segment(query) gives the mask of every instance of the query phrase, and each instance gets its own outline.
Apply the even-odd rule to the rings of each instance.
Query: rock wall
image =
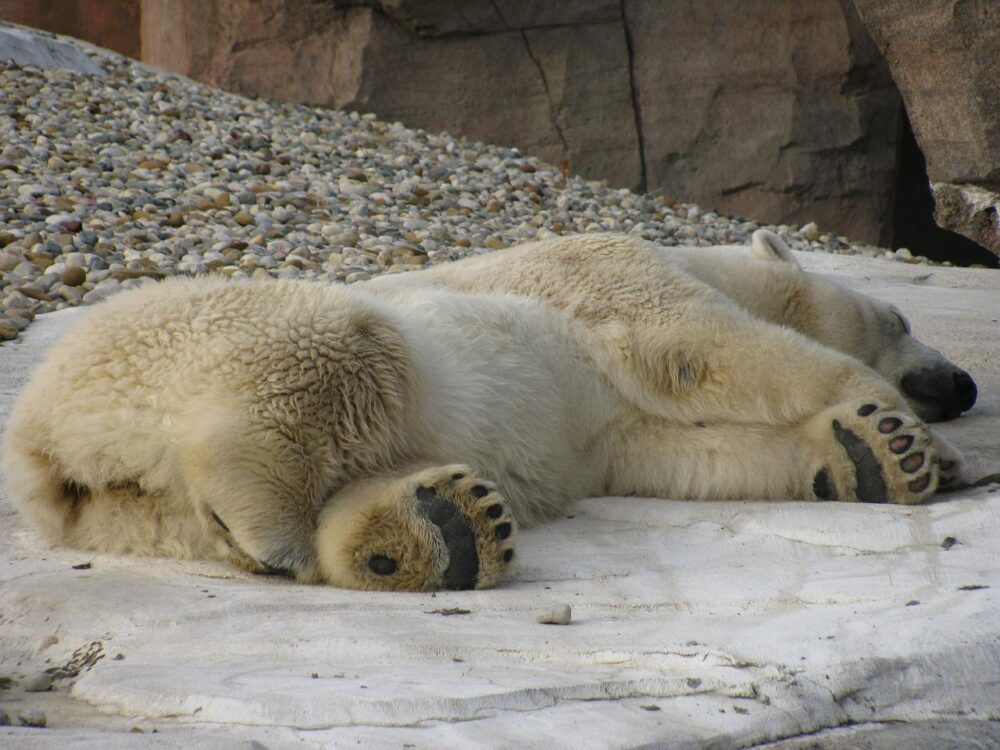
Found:
[[[884,243],[889,241],[900,103],[889,73],[849,0],[708,0],[697,4],[653,0],[578,0],[556,3],[528,3],[512,0],[221,0],[211,3],[142,0],[143,59],[207,82],[251,95],[366,111],[429,130],[447,130],[477,140],[512,145],[590,177],[772,222],[804,223],[811,220],[857,239]]]
[[[648,186],[674,196],[689,197],[707,205],[775,222],[804,223],[811,220],[857,239],[888,244],[901,102],[891,77],[850,2],[834,0],[722,0],[694,3],[625,0],[626,20],[634,40],[635,76]]]
[[[935,215],[939,224],[960,233],[1000,255],[1000,69],[1000,5],[994,0],[856,0],[857,6],[889,64],[905,101],[916,138],[924,154],[936,206]]]

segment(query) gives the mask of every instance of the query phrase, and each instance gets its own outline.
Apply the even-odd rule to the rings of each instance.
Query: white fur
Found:
[[[868,440],[884,465],[892,501],[917,502],[935,489],[937,452],[956,458],[910,415],[901,395],[855,356],[872,344],[866,313],[880,306],[801,272],[790,253],[764,236],[753,246],[769,260],[702,251],[660,250],[629,238],[595,235],[539,243],[348,289],[309,284],[174,280],[119,296],[96,307],[52,352],[19,399],[5,438],[4,469],[18,505],[53,540],[88,549],[231,559],[292,569],[302,578],[352,585],[339,551],[316,554],[313,541],[320,509],[363,508],[367,497],[401,485],[391,478],[438,465],[466,464],[498,485],[518,522],[531,524],[562,513],[570,501],[588,495],[638,493],[685,498],[813,498],[814,476],[823,468],[830,472],[840,498],[855,492],[853,468],[830,430],[834,419]],[[856,414],[869,401],[886,414],[898,414],[927,456],[930,485],[911,492],[874,427]],[[317,543],[342,546],[348,536],[340,526]],[[840,323],[824,327],[824,311],[832,308]],[[866,339],[861,346],[840,327]]]

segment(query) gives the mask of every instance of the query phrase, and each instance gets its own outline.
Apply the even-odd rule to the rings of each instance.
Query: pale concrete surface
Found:
[[[27,708],[46,712],[48,729],[1,728],[0,743],[24,748],[293,747],[743,748],[785,739],[777,748],[997,747],[1000,713],[1000,490],[996,485],[954,494],[923,507],[793,503],[694,503],[642,498],[600,498],[581,501],[569,518],[521,534],[521,569],[509,584],[494,591],[429,594],[372,594],[304,586],[242,574],[221,565],[105,556],[47,549],[0,497],[0,670],[16,682],[0,694],[0,707],[14,717]],[[1000,471],[1000,271],[946,269],[837,256],[802,255],[804,265],[845,276],[862,291],[896,302],[910,318],[915,332],[972,372],[982,388],[974,411],[941,430],[967,453],[974,475]],[[43,349],[81,313],[42,315],[21,340],[0,348],[0,421]],[[54,693],[23,693],[24,679],[49,667],[80,665],[79,677],[57,680]],[[535,614],[563,603],[573,606],[572,625],[538,625]],[[438,612],[455,606],[470,613],[445,616]]]

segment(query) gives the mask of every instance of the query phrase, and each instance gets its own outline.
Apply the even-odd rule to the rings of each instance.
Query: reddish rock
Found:
[[[936,203],[935,217],[940,225],[964,235],[1000,256],[1000,125],[1000,7],[996,2],[960,0],[855,0],[865,22],[882,51],[903,96],[914,133],[926,159],[928,173]]]
[[[901,103],[888,71],[850,3],[833,0],[748,0],[683,3],[624,0],[635,61],[635,79],[649,189],[743,215],[774,222],[804,224],[811,221],[855,239],[888,243]]]

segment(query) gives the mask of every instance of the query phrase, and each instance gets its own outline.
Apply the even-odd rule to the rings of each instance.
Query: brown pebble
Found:
[[[17,291],[29,298],[40,301],[51,301],[51,297],[43,291],[27,286],[16,287],[16,291]]]
[[[82,267],[76,266],[69,266],[63,271],[61,278],[62,283],[68,286],[74,287],[79,286],[85,282],[86,278],[86,272]]]
[[[11,340],[16,339],[18,335],[18,331],[16,327],[10,323],[4,320],[0,320],[0,340]]]

